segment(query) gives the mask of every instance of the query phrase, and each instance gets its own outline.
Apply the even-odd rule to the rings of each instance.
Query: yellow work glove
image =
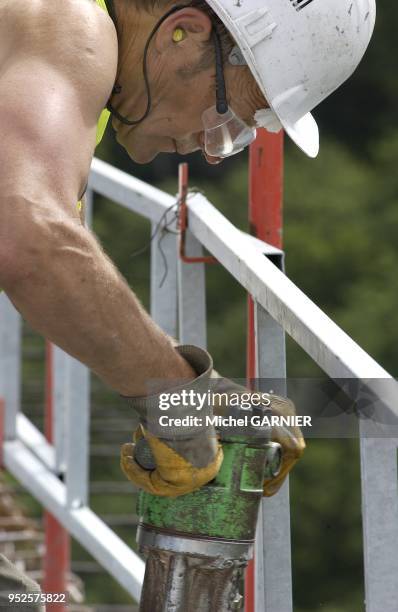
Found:
[[[207,391],[212,367],[212,359],[206,351],[190,345],[175,347],[179,353],[187,360],[199,376],[193,381],[159,394],[140,398],[129,398],[130,405],[138,413],[141,423],[133,438],[133,442],[123,445],[121,453],[121,467],[128,479],[138,487],[154,495],[173,497],[186,494],[198,489],[216,476],[221,466],[223,458],[222,448],[218,440],[214,426],[206,424],[206,415],[212,415],[211,406],[205,405],[201,411],[202,425],[180,427],[174,426],[166,427],[159,424],[159,417],[166,413],[160,411],[160,400],[163,395],[180,394],[184,391],[203,392]],[[170,406],[167,412],[167,417],[180,418],[199,415],[195,407],[180,404]]]
[[[215,477],[220,469],[223,457],[221,446],[217,442],[217,450],[214,459],[207,465],[203,467],[196,467],[165,442],[150,434],[140,425],[134,434],[134,442],[124,444],[121,453],[121,467],[128,479],[140,488],[155,495],[173,497],[186,494],[195,491]],[[140,465],[136,457],[137,444],[142,437],[146,440],[151,451],[153,460],[156,465],[153,469],[146,469]],[[206,444],[207,440],[202,438],[201,442]],[[195,439],[195,443],[200,441]]]

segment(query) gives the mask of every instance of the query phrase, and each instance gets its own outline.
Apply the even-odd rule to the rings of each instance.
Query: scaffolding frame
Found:
[[[4,466],[134,598],[139,599],[144,573],[144,562],[99,519],[88,506],[89,374],[84,366],[54,346],[53,444],[20,412],[21,323],[19,315],[3,294],[0,299],[0,395],[5,404],[3,455]],[[394,424],[398,421],[396,384],[388,373],[331,320],[283,274],[283,251],[237,229],[201,194],[195,193],[187,199],[189,223],[185,238],[185,253],[191,257],[202,257],[205,247],[249,293],[254,303],[254,333],[258,376],[280,376],[284,371],[283,333],[287,332],[332,379],[339,380],[350,378],[371,384],[375,397],[382,402]],[[360,420],[360,440],[366,607],[367,612],[395,612],[398,599],[398,543],[397,438],[392,436],[380,439],[368,421]],[[190,265],[178,258],[178,236],[170,231],[162,237],[162,249],[168,264],[168,274],[163,284],[164,262],[158,248],[159,233],[151,246],[151,315],[167,333],[179,337],[180,342],[206,347],[206,319],[205,264]],[[287,483],[277,495],[262,502],[256,549],[255,612],[292,612],[288,487]],[[88,186],[88,202],[92,202],[93,191],[99,193],[131,211],[149,219],[154,229],[164,215],[172,222],[175,198],[94,158]],[[386,398],[384,386],[377,383],[390,379]],[[78,417],[81,427],[71,427]]]

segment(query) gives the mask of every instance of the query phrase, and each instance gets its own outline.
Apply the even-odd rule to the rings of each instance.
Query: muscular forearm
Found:
[[[75,221],[68,219],[45,229],[44,234],[35,237],[34,244],[38,245],[33,252],[31,247],[20,245],[25,252],[20,255],[25,262],[23,274],[13,275],[0,279],[9,297],[32,327],[87,365],[108,384],[120,393],[127,395],[141,395],[147,393],[146,380],[153,378],[159,379],[190,378],[195,376],[191,368],[172,347],[171,341],[149,317],[113,264],[106,256],[92,234]]]

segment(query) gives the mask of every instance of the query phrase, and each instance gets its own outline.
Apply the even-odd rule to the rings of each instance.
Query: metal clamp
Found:
[[[179,258],[185,263],[210,263],[208,264],[218,263],[218,260],[214,256],[193,257],[187,256],[185,252],[185,241],[186,231],[188,227],[188,216],[187,201],[186,203],[188,192],[188,165],[186,162],[179,164],[179,192],[178,205],[179,209],[178,222],[178,227],[180,232],[179,237]]]

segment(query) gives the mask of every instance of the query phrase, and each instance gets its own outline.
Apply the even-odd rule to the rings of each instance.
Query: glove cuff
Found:
[[[165,439],[179,437],[190,438],[209,428],[206,424],[206,416],[212,415],[212,406],[206,401],[200,410],[191,402],[182,402],[175,405],[170,404],[167,410],[160,410],[161,396],[171,396],[171,394],[178,394],[182,397],[184,391],[195,394],[208,392],[209,386],[209,381],[213,366],[213,359],[207,351],[193,345],[181,345],[174,347],[176,351],[185,359],[197,374],[197,378],[190,380],[181,380],[175,385],[152,395],[137,397],[125,397],[131,407],[138,415],[142,424],[154,435]],[[160,415],[166,415],[171,419],[193,416],[200,416],[200,422],[192,426],[176,427],[172,425],[165,426],[158,423]]]

